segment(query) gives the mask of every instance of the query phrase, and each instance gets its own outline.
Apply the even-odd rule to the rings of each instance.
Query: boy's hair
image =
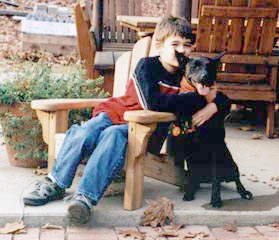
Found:
[[[156,26],[154,34],[155,34],[156,41],[160,43],[164,43],[165,39],[171,36],[176,35],[181,36],[179,37],[190,39],[192,44],[194,43],[194,36],[192,32],[191,24],[189,23],[187,19],[180,17],[166,16],[161,19],[161,20]]]

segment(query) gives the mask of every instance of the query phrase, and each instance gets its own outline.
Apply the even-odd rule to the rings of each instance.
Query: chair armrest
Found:
[[[78,109],[95,107],[98,104],[102,102],[108,100],[106,99],[42,99],[38,100],[33,100],[31,103],[31,108],[35,110],[40,110],[52,112],[63,110]]]
[[[143,124],[161,122],[168,122],[176,120],[176,116],[172,113],[164,112],[159,112],[147,110],[136,110],[134,111],[126,111],[124,114],[124,120],[132,122],[142,123]]]

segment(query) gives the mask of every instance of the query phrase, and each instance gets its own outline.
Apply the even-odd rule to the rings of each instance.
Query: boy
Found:
[[[84,157],[89,157],[88,161],[85,167],[82,178],[68,207],[68,216],[73,220],[80,223],[85,223],[90,217],[92,206],[97,204],[102,195],[113,179],[122,168],[124,164],[125,153],[128,135],[128,124],[124,121],[123,116],[125,111],[147,108],[158,111],[168,111],[176,113],[185,112],[195,103],[195,95],[177,95],[181,79],[184,74],[184,67],[181,68],[175,53],[175,51],[186,57],[190,54],[193,39],[190,25],[186,19],[170,18],[163,18],[157,26],[155,32],[157,42],[156,45],[159,51],[159,57],[146,58],[142,59],[138,64],[134,73],[127,86],[125,95],[117,98],[111,98],[104,102],[99,104],[93,111],[93,118],[89,120],[81,126],[73,125],[67,132],[66,136],[51,173],[36,185],[35,189],[24,196],[23,200],[25,204],[34,206],[43,205],[54,200],[62,199],[65,193],[65,189],[70,187],[79,164]],[[206,106],[207,110],[204,118],[208,118],[217,111],[216,104],[212,103]]]

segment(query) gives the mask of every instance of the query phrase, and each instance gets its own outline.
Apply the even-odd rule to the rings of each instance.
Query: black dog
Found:
[[[183,200],[190,201],[194,199],[194,195],[201,183],[212,183],[212,190],[211,203],[212,207],[217,208],[221,207],[222,203],[220,193],[220,186],[222,181],[235,181],[238,192],[242,198],[250,200],[252,197],[252,193],[246,190],[240,181],[240,177],[238,168],[232,157],[232,156],[225,143],[224,115],[220,113],[216,113],[212,118],[193,131],[191,124],[191,119],[184,119],[172,124],[169,132],[172,133],[168,138],[168,150],[171,157],[173,157],[177,165],[184,167],[187,163],[187,170],[185,170],[184,191],[184,195]],[[189,60],[186,66],[186,77],[190,83],[196,82],[209,87],[213,85],[216,78],[216,74],[219,60],[224,54],[224,52],[211,59],[204,57],[193,58]],[[204,107],[204,105],[197,107],[196,111]],[[184,131],[184,134],[179,134],[181,129]],[[175,131],[177,127],[179,131]]]

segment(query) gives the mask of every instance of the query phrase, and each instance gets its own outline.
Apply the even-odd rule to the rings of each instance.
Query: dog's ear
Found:
[[[184,53],[180,53],[175,50],[175,55],[179,63],[179,70],[183,72],[184,75],[185,72],[185,68],[188,61],[188,57],[185,56]]]
[[[219,53],[215,56],[212,58],[210,59],[214,62],[219,62],[219,61],[221,58],[222,57],[226,54],[226,51],[222,51],[224,52]]]

